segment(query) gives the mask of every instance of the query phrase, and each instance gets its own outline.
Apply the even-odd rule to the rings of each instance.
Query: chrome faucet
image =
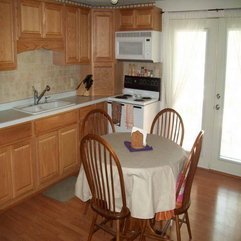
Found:
[[[50,90],[50,86],[48,84],[43,91],[42,91],[40,95],[38,95],[38,91],[36,90],[34,86],[32,86],[33,90],[34,104],[35,105],[37,105],[43,96],[44,96],[45,92]]]

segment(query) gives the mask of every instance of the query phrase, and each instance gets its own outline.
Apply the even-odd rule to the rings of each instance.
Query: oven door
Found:
[[[133,126],[143,129],[144,129],[144,106],[133,105]],[[131,132],[132,128],[127,128],[127,117],[126,108],[127,104],[123,103],[121,103],[122,108],[121,109],[121,118],[120,125],[115,125],[116,132]],[[112,118],[112,105],[110,100],[108,103],[108,113]]]

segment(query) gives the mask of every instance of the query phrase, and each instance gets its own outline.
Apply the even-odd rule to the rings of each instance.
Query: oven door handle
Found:
[[[107,101],[108,104],[112,104],[112,102],[111,101]],[[121,106],[123,106],[125,105],[121,103]]]
[[[133,105],[133,108],[140,109],[144,108],[141,106],[139,106]],[[113,103],[111,101],[107,101],[108,105],[109,104]],[[121,103],[121,106],[125,106],[125,104]]]
[[[142,109],[142,107],[140,106],[135,106],[134,104],[133,108]]]

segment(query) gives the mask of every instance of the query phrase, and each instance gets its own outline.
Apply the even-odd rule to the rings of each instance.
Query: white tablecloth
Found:
[[[115,133],[103,136],[113,147],[120,161],[122,168],[124,177],[126,192],[127,205],[130,210],[132,217],[144,219],[153,218],[156,212],[171,210],[175,208],[176,180],[179,172],[183,166],[183,162],[186,157],[186,152],[179,146],[171,141],[156,135],[148,135],[146,143],[154,149],[150,151],[130,152],[125,146],[123,141],[130,141],[130,133]],[[81,167],[77,180],[75,190],[75,195],[83,201],[87,201],[91,198],[91,194],[89,188],[83,169]]]

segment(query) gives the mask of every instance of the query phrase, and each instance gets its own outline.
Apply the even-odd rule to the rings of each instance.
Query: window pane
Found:
[[[185,128],[184,148],[189,149],[191,148],[196,136],[201,129],[202,123],[203,98],[204,92],[205,59],[206,47],[206,30],[188,31],[184,31],[177,31],[175,35],[174,50],[174,84],[173,88],[175,92],[174,94],[176,102],[173,107],[178,110],[182,117],[184,122]]]
[[[220,157],[226,159],[234,161],[241,162],[241,147],[240,143],[241,133],[241,106],[240,108],[241,100],[241,38],[241,30],[229,30],[228,33],[227,51],[226,70],[225,90],[224,103],[223,116],[222,131],[221,144]]]

